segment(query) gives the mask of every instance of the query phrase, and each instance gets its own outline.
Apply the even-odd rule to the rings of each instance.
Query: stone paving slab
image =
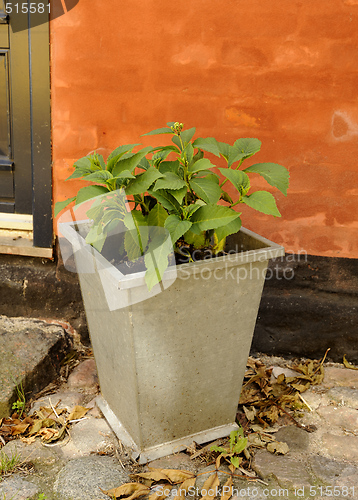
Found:
[[[0,315],[0,418],[8,415],[11,409],[12,403],[17,399],[16,388],[21,383],[25,392],[39,391],[58,376],[61,361],[70,343],[68,336],[62,327],[56,325],[52,325],[40,320],[21,318],[10,318]]]
[[[356,373],[341,366],[332,366],[322,385],[313,387],[303,395],[313,410],[302,412],[298,419],[301,425],[316,425],[316,431],[309,432],[294,425],[284,425],[274,435],[276,439],[287,443],[290,449],[286,456],[274,455],[265,450],[257,450],[251,465],[258,475],[258,479],[239,477],[234,478],[234,500],[240,500],[245,497],[258,500],[278,498],[327,500],[328,496],[350,500],[358,498],[358,440],[357,421],[358,411],[355,398]],[[0,500],[11,500],[8,492],[13,492],[16,485],[21,486],[13,500],[37,500],[39,493],[45,493],[47,500],[98,500],[108,498],[100,492],[99,487],[106,489],[119,486],[128,481],[134,465],[128,457],[96,406],[93,397],[98,388],[94,360],[86,360],[78,365],[71,375],[71,379],[50,396],[53,403],[59,400],[68,406],[79,401],[93,408],[86,419],[72,425],[70,431],[71,439],[62,446],[44,447],[39,440],[29,446],[18,440],[8,443],[1,451],[10,455],[16,450],[24,464],[34,467],[30,474],[17,473],[0,482]],[[168,457],[164,457],[150,463],[148,467],[192,470],[198,476],[197,485],[199,489],[214,470],[214,466],[203,463],[198,460],[192,461],[188,455],[182,452]],[[219,476],[222,486],[228,478],[224,464]],[[42,398],[41,403],[46,405],[46,398]],[[174,494],[167,500],[176,500]],[[34,408],[40,403],[35,401]]]

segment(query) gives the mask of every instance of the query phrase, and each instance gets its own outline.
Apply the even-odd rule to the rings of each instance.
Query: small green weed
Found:
[[[18,400],[12,404],[12,409],[17,411],[20,419],[25,409],[26,401],[26,399],[22,383],[21,381],[20,383],[16,388]]]
[[[16,453],[12,453],[11,457],[8,457],[5,453],[0,451],[0,476],[3,476],[8,474],[14,471],[21,461],[20,456]]]
[[[215,451],[220,453],[220,457],[224,458],[232,464],[235,468],[239,468],[242,458],[237,456],[245,450],[248,442],[244,436],[244,432],[241,426],[239,429],[230,433],[229,448],[218,446],[212,446],[210,451]]]

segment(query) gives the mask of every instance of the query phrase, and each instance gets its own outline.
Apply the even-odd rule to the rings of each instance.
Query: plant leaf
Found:
[[[170,237],[168,237],[166,232],[163,231],[156,234],[150,242],[146,253],[144,259],[147,270],[145,276],[145,280],[149,291],[162,280],[163,275],[168,266],[168,256],[173,250]]]
[[[188,191],[187,186],[177,190],[167,190],[167,192],[171,194],[177,201],[180,205],[182,202],[184,197]]]
[[[240,230],[242,223],[240,217],[241,213],[237,213],[238,217],[224,226],[215,229],[215,232],[217,236],[219,242],[231,234],[235,234],[236,233]]]
[[[261,141],[255,138],[241,138],[234,142],[233,148],[237,150],[244,155],[243,158],[247,158],[253,155],[259,151],[260,151],[261,147]]]
[[[234,220],[239,217],[239,214],[233,210],[227,207],[218,205],[210,204],[212,205],[206,205],[201,207],[192,215],[190,219],[193,224],[192,230],[194,230],[194,224],[196,231],[201,232],[206,230],[215,229],[230,223]]]
[[[113,176],[109,171],[105,170],[99,170],[87,175],[86,174],[85,180],[88,181],[103,183],[106,183],[106,181],[113,178]]]
[[[173,134],[173,132],[171,128],[169,127],[164,127],[156,129],[144,134],[142,134],[142,136],[146,136],[162,134]]]
[[[111,166],[110,160],[112,160],[115,158],[119,159],[122,156],[126,153],[131,152],[133,148],[141,144],[137,143],[135,144],[122,145],[118,147],[109,154],[107,158],[107,168],[109,171],[109,163]],[[113,163],[112,167],[112,169],[114,165]]]
[[[90,199],[104,194],[109,192],[109,190],[106,186],[90,185],[92,186],[87,186],[80,189],[77,194],[76,199],[76,205],[78,205]]]
[[[135,179],[131,181],[125,190],[126,195],[132,195],[145,193],[155,181],[163,176],[155,167],[151,167],[146,171],[138,175]]]
[[[119,159],[113,168],[112,173],[114,177],[118,176],[122,171],[127,170],[131,172],[137,167],[139,163],[146,155],[152,151],[152,147],[147,147],[133,155],[128,158],[123,159]]]
[[[189,245],[193,245],[195,249],[201,248],[201,247],[205,246],[206,241],[205,234],[206,233],[202,233],[196,234],[189,230],[185,233],[184,238],[185,242],[189,244]]]
[[[213,167],[215,167],[216,166],[212,164],[209,159],[205,158],[202,158],[197,161],[189,166],[188,168],[188,172],[191,173],[193,173],[198,172],[203,170],[207,170]]]
[[[226,143],[222,142],[217,142],[220,154],[228,161],[231,149],[232,149],[232,146]]]
[[[126,179],[131,178],[129,179],[133,179],[136,177],[128,170],[124,170],[118,174],[114,179]]]
[[[164,227],[169,231],[173,244],[182,236],[189,230],[192,225],[192,222],[185,220],[181,220],[179,216],[172,214],[174,215],[169,215],[165,222]]]
[[[249,178],[245,172],[238,170],[233,170],[229,168],[219,168],[219,170],[222,174],[225,177],[231,182],[241,195],[245,195],[250,188],[250,182]]]
[[[158,179],[155,185],[154,190],[155,191],[159,189],[164,189],[177,190],[187,186],[184,180],[174,173],[170,172],[167,173],[160,176],[163,178]]]
[[[278,164],[272,163],[259,163],[251,166],[243,170],[246,172],[258,173],[260,175],[272,186],[278,189],[287,197],[287,190],[289,186],[289,173],[287,169],[283,166]]]
[[[278,217],[282,217],[276,205],[275,197],[270,193],[266,191],[256,191],[250,195],[242,197],[242,202],[254,209],[259,211],[265,214],[272,215]]]
[[[148,226],[155,226],[164,227],[165,225],[166,219],[168,218],[168,214],[161,204],[157,203],[151,210],[148,215],[148,217],[147,222]]]
[[[129,260],[134,261],[143,255],[143,254],[148,242],[148,233],[147,220],[141,212],[137,210],[134,210],[125,216],[123,221],[128,230],[125,232],[124,241],[124,246]]]
[[[215,180],[207,177],[200,178],[194,177],[189,182],[191,188],[197,195],[199,197],[204,200],[208,204],[216,204],[219,200],[222,192],[220,187]]]
[[[182,130],[180,134],[181,138],[182,142],[183,140],[184,145],[189,143],[195,133],[195,127],[191,128],[186,129],[188,130]],[[174,136],[173,140],[174,139],[178,137],[179,136]]]
[[[220,151],[218,143],[215,138],[211,137],[207,137],[209,138],[197,138],[193,143],[193,147],[213,154],[217,156],[218,157],[220,157]]]
[[[165,161],[161,162],[159,166],[159,170],[162,174],[166,174],[169,172],[171,172],[177,175],[178,175],[179,171],[179,164],[178,160],[174,160],[176,161]]]
[[[173,211],[180,215],[180,205],[176,199],[171,195],[169,191],[163,190],[159,190],[155,191],[151,190],[147,192],[149,194],[155,198],[156,198],[158,202],[162,204],[164,208],[171,212]]]
[[[236,468],[238,468],[240,465],[242,461],[242,458],[237,456],[232,456],[230,460],[231,464]]]
[[[55,205],[54,213],[54,215],[56,218],[58,214],[71,203],[76,200],[76,195],[75,197],[69,198],[63,201],[59,202],[58,201]]]

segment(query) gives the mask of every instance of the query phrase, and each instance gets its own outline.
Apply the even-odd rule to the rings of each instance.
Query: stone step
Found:
[[[12,405],[18,398],[17,389],[23,390],[27,398],[32,394],[38,392],[59,376],[60,364],[71,345],[70,337],[61,326],[47,323],[38,319],[16,318],[9,318],[5,316],[0,316],[0,418],[7,416],[11,413]]]

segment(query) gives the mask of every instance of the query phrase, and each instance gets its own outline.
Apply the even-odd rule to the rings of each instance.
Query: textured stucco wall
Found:
[[[309,2],[294,0],[219,0],[183,0],[178,3],[165,0],[80,0],[78,5],[66,14],[51,22],[53,157],[54,163],[54,202],[73,195],[79,183],[75,181],[64,183],[74,160],[96,149],[105,154],[120,144],[137,142],[139,135],[170,121],[182,121],[186,127],[196,126],[199,136],[214,136],[220,140],[232,142],[239,137],[258,137],[263,143],[262,151],[252,161],[273,161],[288,166],[291,176],[291,186],[287,199],[278,192],[277,199],[282,218],[276,219],[257,213],[243,206],[243,225],[285,246],[287,250],[296,253],[303,250],[312,255],[358,258],[358,0],[316,0]],[[143,144],[151,144],[156,140],[146,138]],[[264,183],[258,182],[256,187],[263,189]]]

